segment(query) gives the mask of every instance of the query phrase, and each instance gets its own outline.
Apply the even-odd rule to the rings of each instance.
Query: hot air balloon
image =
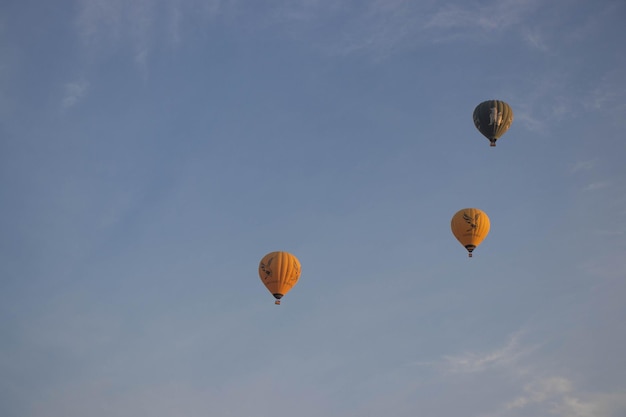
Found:
[[[505,102],[497,100],[489,100],[481,103],[474,109],[473,116],[473,120],[476,127],[490,142],[490,146],[495,147],[497,139],[501,137],[510,127],[513,121],[513,112],[510,106]]]
[[[482,211],[476,208],[466,208],[459,211],[452,217],[451,224],[451,228],[452,232],[457,239],[467,250],[471,258],[473,250],[480,244],[487,235],[490,229],[490,221],[488,216]]]
[[[281,251],[267,253],[260,262],[258,270],[261,280],[266,287],[275,298],[275,304],[280,305],[280,299],[297,283],[301,273],[301,266],[299,260],[293,255],[289,253]]]

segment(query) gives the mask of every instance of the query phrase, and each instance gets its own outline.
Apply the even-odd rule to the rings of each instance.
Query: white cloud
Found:
[[[620,417],[626,414],[626,391],[607,394],[597,394],[592,397],[595,410],[598,413],[593,417]]]
[[[506,404],[507,409],[521,408],[536,403],[543,402],[555,396],[562,395],[570,392],[572,389],[570,380],[560,377],[552,377],[548,378],[539,379],[525,385],[523,389],[524,395],[520,396],[514,400]]]
[[[506,0],[502,1],[493,1],[489,3],[478,6],[473,5],[469,3],[463,3],[463,6],[449,5],[444,7],[433,14],[425,26],[431,28],[456,29],[465,29],[469,28],[478,29],[482,31],[490,31],[503,29],[518,23],[536,8],[537,2],[530,0],[523,1],[513,0]]]
[[[85,95],[88,89],[89,85],[88,81],[82,80],[79,80],[65,84],[64,95],[61,102],[63,109],[67,109],[77,104]]]
[[[583,104],[586,109],[613,116],[617,123],[624,123],[623,115],[626,110],[626,71],[622,68],[626,68],[626,63],[623,59],[615,69],[605,74],[595,83],[595,87],[588,93],[588,97]]]
[[[532,47],[541,51],[548,51],[548,47],[543,33],[537,29],[525,28],[527,29],[523,29],[522,34],[523,39]]]
[[[626,396],[619,392],[608,394],[586,393],[577,391],[571,380],[563,377],[554,376],[552,377],[540,378],[526,384],[523,389],[523,394],[506,404],[503,410],[495,415],[528,415],[528,411],[534,415],[539,409],[542,415],[548,414],[560,417],[614,417],[621,416],[626,410]]]
[[[99,37],[106,35],[106,37],[119,38],[122,18],[122,2],[118,0],[80,0],[78,7],[80,11],[77,20],[78,29],[84,43],[89,44],[95,43]]]
[[[119,48],[130,48],[133,59],[141,67],[145,65],[147,58],[152,50],[164,36],[170,36],[170,43],[174,44],[180,40],[181,13],[178,0],[170,0],[166,2],[161,2],[153,0],[79,0],[78,13],[76,20],[76,25],[80,39],[88,51],[97,51],[93,56],[100,56],[105,52],[115,51]],[[169,21],[169,24],[162,25],[162,20]]]
[[[161,35],[160,31],[164,28],[174,42],[180,38],[180,31],[184,19],[198,18],[204,22],[208,19],[215,17],[231,0],[191,0],[187,1],[179,0],[79,0],[79,11],[76,21],[76,25],[83,42],[88,45],[101,42],[118,43],[126,43],[130,41],[141,50],[155,37]],[[165,25],[160,24],[165,21],[169,23]]]
[[[558,416],[569,417],[599,417],[602,415],[598,413],[597,407],[592,403],[582,401],[578,398],[575,397],[565,396],[551,409],[552,413]]]
[[[585,260],[579,267],[591,277],[605,277],[605,279],[620,279],[626,276],[626,259],[620,247],[617,247],[613,252],[605,253],[599,256]],[[623,230],[618,234],[618,229],[614,234],[609,236],[618,236],[625,234]],[[609,235],[604,235],[608,237]]]
[[[177,45],[182,41],[181,29],[183,18],[183,13],[180,6],[179,2],[173,2],[170,9],[169,13],[171,17],[169,20],[169,29],[171,42],[175,45]]]
[[[558,122],[572,117],[580,110],[569,97],[567,91],[571,88],[569,75],[561,72],[551,70],[538,76],[520,80],[521,93],[508,92],[504,96],[510,95],[515,97],[515,103],[510,103],[514,108],[515,119],[513,125],[521,125],[533,132],[543,135],[548,135]]]
[[[588,160],[580,161],[574,164],[570,170],[570,173],[576,173],[582,171],[588,171],[592,169],[597,165],[598,160],[599,159],[596,158]]]
[[[454,5],[452,6],[446,6],[432,15],[425,25],[426,28],[456,29],[460,28],[477,27],[483,30],[489,30],[496,29],[498,25],[497,21],[481,16],[479,9],[469,10],[464,7]]]
[[[578,385],[585,380],[577,381],[562,375],[559,371],[538,363],[535,353],[539,353],[538,345],[526,347],[522,342],[522,332],[518,331],[510,336],[508,341],[502,346],[489,351],[449,356],[443,356],[439,363],[415,363],[419,365],[431,365],[440,371],[443,383],[458,386],[461,377],[460,373],[472,374],[470,379],[463,380],[468,384],[475,384],[494,392],[498,396],[493,403],[490,411],[480,413],[484,417],[526,417],[530,415],[565,417],[622,417],[626,411],[626,392],[616,387],[616,391],[598,392],[581,389]]]
[[[455,356],[444,356],[444,366],[447,372],[481,372],[493,367],[504,366],[510,366],[524,356],[531,352],[534,348],[522,348],[519,343],[521,333],[519,332],[512,335],[506,345],[489,352],[475,353],[467,353]]]
[[[618,228],[610,230],[602,229],[594,229],[593,232],[598,235],[608,237],[614,237],[624,235],[626,234],[626,226],[618,226]]]
[[[523,19],[534,11],[538,3],[534,0],[515,1],[517,0],[493,1],[483,5],[465,3],[451,4],[441,6],[437,3],[411,2],[399,0],[391,2],[377,1],[358,3],[360,7],[350,10],[351,18],[343,28],[337,39],[333,39],[333,53],[346,54],[361,51],[368,51],[377,54],[387,54],[393,51],[421,44],[471,39],[475,41],[480,38],[471,35],[489,34],[499,30],[504,30],[519,24]],[[538,31],[533,36],[537,45],[539,44]]]
[[[518,0],[493,1],[481,6],[473,6],[462,3],[442,7],[429,3],[418,3],[402,0],[329,3],[317,0],[308,0],[273,2],[269,5],[248,5],[234,0],[190,1],[174,0],[160,1],[152,0],[79,0],[79,12],[77,23],[81,37],[86,45],[101,43],[121,45],[129,44],[138,52],[134,55],[145,56],[155,45],[155,39],[165,36],[170,44],[175,45],[181,42],[183,31],[199,21],[202,26],[218,15],[227,16],[232,23],[250,17],[254,12],[254,19],[246,23],[246,27],[262,28],[277,26],[295,36],[315,36],[315,43],[337,54],[346,54],[363,50],[378,53],[418,43],[458,38],[467,35],[469,31],[489,32],[507,28],[517,24],[535,9],[536,0]],[[320,32],[320,24],[324,25],[340,17],[343,23],[340,29]],[[538,31],[534,31],[532,39],[539,46]]]
[[[583,191],[593,191],[601,189],[608,188],[611,184],[607,181],[597,181],[599,182],[590,183],[583,187]]]

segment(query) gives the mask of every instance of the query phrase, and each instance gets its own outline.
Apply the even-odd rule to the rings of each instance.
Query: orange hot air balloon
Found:
[[[459,211],[452,217],[451,224],[451,228],[452,232],[457,239],[468,251],[470,257],[472,257],[472,252],[484,239],[487,235],[490,229],[490,221],[486,213],[476,208],[466,208]]]
[[[301,274],[301,265],[298,259],[293,255],[287,252],[279,251],[272,252],[264,256],[260,262],[258,270],[261,280],[266,287],[276,299],[275,304],[279,305],[282,297],[295,286]]]

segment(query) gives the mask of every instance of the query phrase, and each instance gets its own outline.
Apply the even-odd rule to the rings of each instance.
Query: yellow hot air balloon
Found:
[[[484,239],[487,235],[490,229],[490,220],[486,213],[476,208],[466,208],[459,211],[452,217],[451,224],[451,228],[452,232],[457,239],[468,251],[470,257],[472,257],[472,252]]]
[[[298,259],[293,255],[289,253],[281,251],[272,252],[264,256],[260,262],[258,270],[261,280],[266,287],[276,299],[275,304],[279,305],[282,297],[295,286],[301,274],[301,265]]]

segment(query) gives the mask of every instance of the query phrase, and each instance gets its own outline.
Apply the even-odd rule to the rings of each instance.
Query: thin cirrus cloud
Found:
[[[134,1],[126,2],[118,0],[105,1],[99,0],[82,0],[79,4],[79,11],[76,20],[76,25],[81,42],[90,50],[96,50],[101,51],[105,48],[111,48],[127,44],[132,48],[135,62],[139,64],[145,64],[146,57],[150,47],[155,17],[154,11],[155,1]]]
[[[452,29],[457,31],[478,30],[487,32],[504,29],[512,26],[518,23],[525,17],[530,14],[536,9],[538,2],[533,0],[518,1],[516,0],[506,0],[504,1],[494,1],[481,6],[472,6],[467,4],[459,5],[448,5],[438,10],[430,17],[425,26],[431,29]]]
[[[557,376],[551,376],[552,377],[539,378],[524,385],[522,394],[504,406],[507,413],[503,414],[518,415],[515,411],[526,412],[530,411],[541,410],[560,417],[593,417],[610,416],[613,414],[599,413],[600,409],[605,408],[598,400],[586,399],[581,398],[582,395],[576,392],[571,381],[569,379]]]
[[[507,409],[521,408],[530,404],[542,402],[551,397],[564,394],[572,391],[572,386],[571,381],[561,377],[551,377],[549,378],[542,378],[527,384],[523,388],[524,394],[518,397],[506,405]]]
[[[577,389],[571,380],[558,376],[552,376],[535,379],[525,384],[520,395],[513,400],[507,403],[492,416],[503,417],[524,417],[530,415],[552,415],[558,417],[621,417],[626,403],[626,397],[623,392],[604,393],[590,392],[583,392]]]
[[[595,158],[593,159],[585,160],[576,162],[572,167],[569,172],[573,174],[581,172],[592,170],[597,164],[598,160],[599,159]]]
[[[373,1],[353,11],[350,24],[342,29],[334,46],[334,50],[347,54],[358,51],[385,51],[395,48],[399,49],[416,44],[446,42],[471,39],[481,41],[476,37],[467,37],[471,34],[488,34],[495,31],[508,29],[516,25],[537,8],[538,3],[534,0],[519,1],[508,0],[501,2],[491,2],[484,6],[474,6],[463,3],[433,7],[428,4],[418,4],[402,1],[387,3]],[[526,34],[527,40],[533,47],[546,48],[540,30],[536,29],[532,33]]]
[[[607,181],[599,181],[591,183],[590,183],[586,185],[581,189],[584,191],[589,191],[587,192],[608,188],[611,184]]]
[[[527,355],[536,348],[523,347],[520,343],[522,332],[517,332],[510,336],[508,342],[503,346],[489,352],[475,353],[472,352],[459,355],[443,356],[443,369],[448,373],[465,373],[482,372],[492,368],[504,366],[511,366],[520,360],[523,356]]]
[[[223,0],[193,1],[168,0],[164,1],[150,0],[79,0],[78,13],[75,21],[78,33],[84,43],[88,45],[99,42],[124,43],[130,39],[140,50],[155,37],[159,37],[166,33],[170,40],[175,42],[180,40],[180,31],[186,19],[200,18],[203,22],[219,14],[231,2]]]
[[[163,2],[152,0],[133,0],[129,1],[117,0],[79,0],[78,11],[75,21],[75,25],[79,39],[88,51],[99,51],[96,57],[101,55],[103,51],[110,51],[119,48],[129,48],[135,63],[141,66],[145,66],[149,55],[159,42],[163,40],[169,45],[177,45],[182,41],[181,29],[185,24],[184,17],[193,16],[203,16],[217,13],[220,2],[217,0],[201,5],[197,2],[185,3],[184,8],[180,1],[174,0]]]
[[[78,80],[65,84],[64,89],[64,95],[61,101],[62,109],[68,109],[76,105],[79,101],[83,99],[87,92],[89,87],[89,83],[85,80]]]
[[[617,115],[619,121],[623,122],[623,114],[626,109],[623,103],[626,96],[626,69],[626,62],[622,60],[621,64],[617,68],[605,74],[589,93],[584,105],[587,109],[596,110],[602,112],[608,112]]]
[[[376,53],[417,43],[432,42],[458,39],[470,33],[486,33],[511,27],[536,10],[536,0],[491,2],[483,6],[470,6],[462,3],[441,7],[404,1],[386,1],[371,0],[364,2],[348,2],[329,5],[322,2],[301,1],[278,3],[256,11],[254,21],[246,22],[246,27],[261,28],[272,26],[286,30],[290,35],[316,37],[315,43],[333,54],[348,54],[360,51],[369,51]],[[133,48],[135,61],[143,65],[158,41],[165,39],[169,44],[176,45],[183,41],[182,30],[188,30],[195,25],[204,26],[214,18],[228,15],[228,20],[231,24],[246,19],[249,14],[244,4],[227,0],[212,0],[207,2],[170,0],[163,2],[152,0],[133,1],[111,0],[80,0],[76,24],[82,43],[88,46],[105,44],[112,45],[129,45]],[[342,17],[347,18],[345,24],[334,30],[319,32],[322,21]],[[545,47],[538,29],[526,34],[528,42],[538,47]]]
[[[539,30],[535,28],[534,29],[528,28],[522,29],[522,35],[527,44],[538,50],[546,52],[549,50],[549,47],[544,34]]]
[[[510,385],[510,398],[494,406],[491,412],[484,415],[486,417],[524,417],[530,415],[553,415],[557,417],[618,417],[624,408],[624,396],[619,392],[588,392],[577,387],[575,381],[545,367],[538,368],[533,353],[539,349],[539,345],[529,346],[522,343],[523,332],[519,331],[512,334],[504,345],[486,352],[469,352],[461,355],[445,356],[437,363],[421,363],[417,365],[433,365],[441,371],[441,376],[456,379],[459,374],[473,374],[472,381],[481,381],[485,384],[493,384],[494,380],[489,375],[509,375],[506,379]],[[494,381],[503,381],[499,377]]]

